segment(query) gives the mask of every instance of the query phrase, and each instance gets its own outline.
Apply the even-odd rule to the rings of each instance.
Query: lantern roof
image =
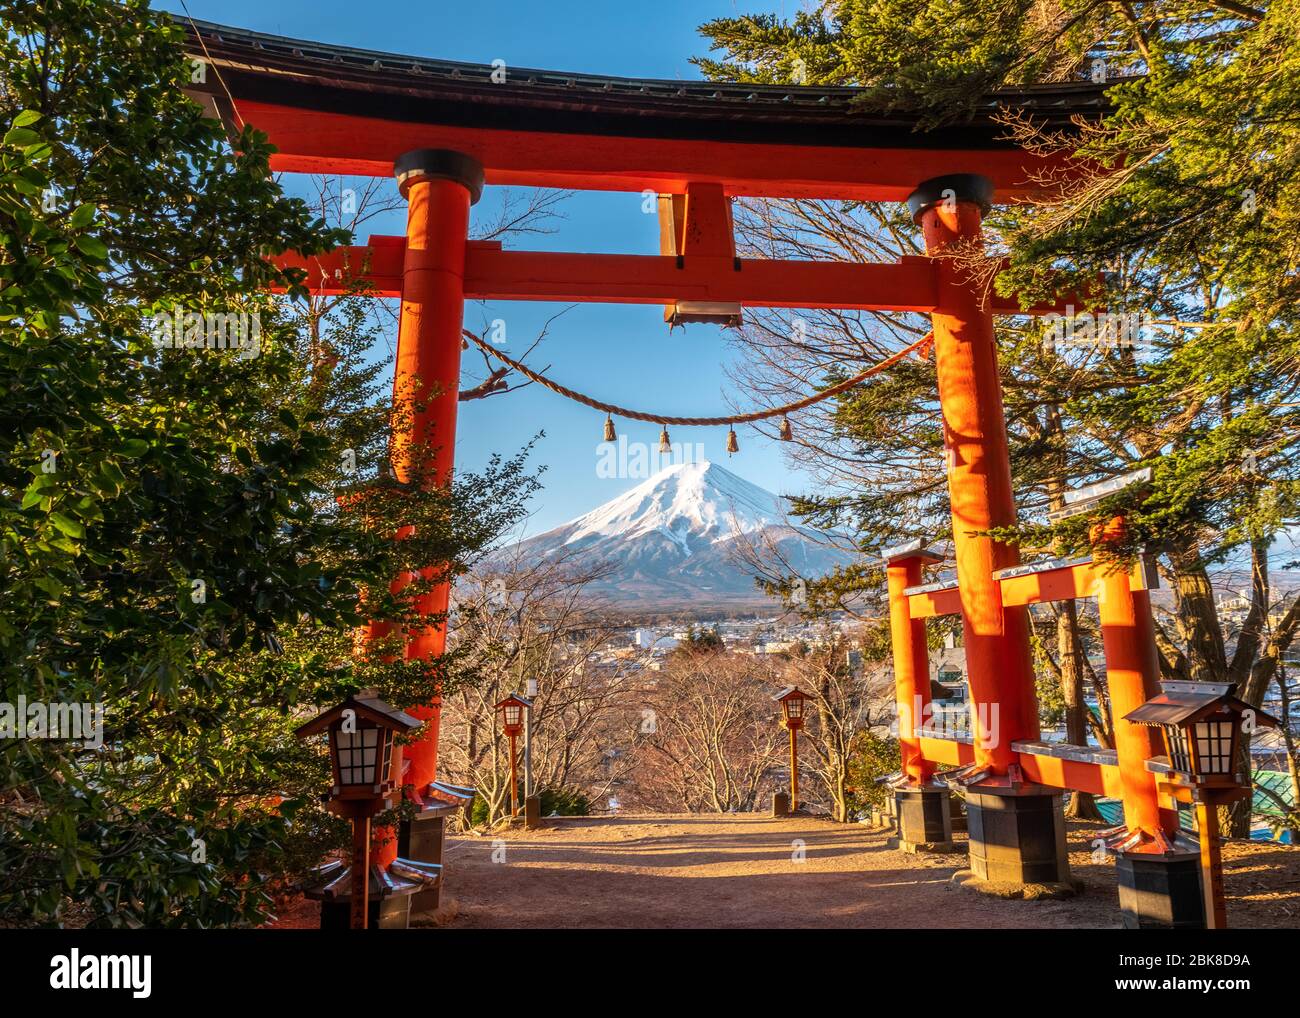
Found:
[[[1062,496],[1063,507],[1048,514],[1047,519],[1050,524],[1092,511],[1105,499],[1126,489],[1150,484],[1154,475],[1153,467],[1147,466],[1108,479],[1090,484],[1081,488],[1065,491]]]
[[[177,16],[187,36],[187,54],[208,69],[189,91],[235,134],[247,123],[265,132],[276,149],[271,167],[278,171],[389,176],[399,155],[417,148],[444,148],[466,153],[483,164],[488,184],[683,193],[686,182],[719,182],[728,195],[902,201],[924,180],[958,171],[988,175],[1000,199],[1017,200],[1045,191],[1039,172],[1063,168],[1068,161],[1019,149],[1000,117],[1008,110],[1022,111],[1049,130],[1078,131],[1078,119],[1099,119],[1110,107],[1106,84],[1086,80],[1003,88],[981,96],[971,117],[931,126],[915,111],[901,110],[862,88],[635,78],[435,59],[294,39]]]
[[[410,895],[437,887],[441,880],[443,865],[398,857],[386,867],[372,862],[368,872],[368,898],[372,900]],[[352,891],[352,866],[338,860],[331,860],[316,868],[299,886],[307,899],[327,901],[345,901],[350,899]]]
[[[472,801],[477,793],[475,787],[455,785],[448,782],[435,780],[429,783],[427,790],[431,796],[453,802],[456,806],[461,806]]]
[[[944,555],[936,550],[926,547],[924,538],[915,538],[907,542],[880,550],[880,561],[887,566],[896,561],[915,558],[927,563],[938,563],[945,560]]]
[[[1256,723],[1262,727],[1276,727],[1278,723],[1274,718],[1233,695],[1236,683],[1209,683],[1174,681],[1162,682],[1163,692],[1124,716],[1126,720],[1152,725],[1189,724],[1226,709],[1241,713],[1249,710],[1254,713]]]
[[[345,711],[352,710],[358,719],[366,720],[397,733],[409,731],[420,726],[423,722],[381,700],[374,689],[365,689],[355,693],[339,704],[300,726],[295,733],[300,738],[328,730],[333,724],[341,719]]]
[[[778,702],[782,702],[791,699],[808,699],[808,695],[804,693],[796,686],[792,685],[785,688],[772,697],[773,701]]]
[[[532,708],[532,700],[517,694],[510,694],[495,705],[493,709],[501,709],[508,705],[517,705],[527,708]]]

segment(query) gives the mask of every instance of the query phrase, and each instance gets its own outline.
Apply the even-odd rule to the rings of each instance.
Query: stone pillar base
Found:
[[[938,786],[916,786],[896,789],[894,794],[895,810],[898,818],[899,846],[904,852],[949,852],[957,850],[952,838],[951,816],[949,803],[950,795],[946,788]]]
[[[372,896],[368,903],[368,929],[407,929],[409,924],[409,914],[413,895],[399,894],[380,899]],[[351,928],[351,903],[347,900],[321,902],[320,930],[347,930]]]
[[[895,847],[907,854],[952,854],[961,852],[962,848],[952,841],[932,842],[923,842],[917,843],[904,841],[898,838],[892,839],[895,844],[889,847]]]
[[[1116,865],[1117,879],[1123,926],[1127,929],[1205,929],[1205,918],[1199,854],[1195,852],[1174,852],[1159,854],[1118,852]]]
[[[772,798],[772,817],[776,818],[789,816],[790,812],[790,799],[788,793],[784,792],[774,792]]]
[[[404,820],[399,824],[397,856],[415,861],[442,864],[445,819],[444,811],[418,814],[409,820]],[[445,869],[443,877],[439,879],[438,885],[430,890],[417,892],[410,899],[410,913],[412,918],[422,921],[432,921],[438,914],[445,875]]]
[[[1067,854],[1061,793],[1033,785],[996,787],[973,785],[966,788],[971,872],[977,879],[998,885],[1071,885]]]
[[[1072,898],[1082,892],[1083,886],[1081,881],[1037,883],[1019,883],[984,880],[968,869],[955,872],[949,882],[950,886],[965,889],[996,898],[1033,901],[1064,899]]]
[[[538,828],[542,826],[540,808],[540,797],[536,795],[525,797],[524,821],[524,825],[526,829]]]

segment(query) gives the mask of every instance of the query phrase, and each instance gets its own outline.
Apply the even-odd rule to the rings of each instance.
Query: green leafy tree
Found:
[[[326,781],[322,755],[291,736],[300,720],[359,686],[376,686],[402,706],[469,679],[451,658],[429,664],[351,657],[349,629],[370,616],[412,625],[419,594],[459,572],[509,525],[535,484],[519,456],[440,488],[426,483],[420,457],[414,485],[381,483],[389,410],[361,350],[369,338],[344,308],[332,324],[330,357],[303,356],[310,338],[289,301],[265,293],[273,284],[302,292],[264,259],[277,251],[319,252],[345,239],[283,193],[269,172],[267,138],[248,128],[234,143],[184,93],[195,67],[183,57],[181,30],[143,2],[14,1],[5,6],[0,126],[0,438],[0,702],[103,705],[102,747],[66,738],[5,738],[0,749],[0,921],[17,924],[242,926],[265,918],[277,883],[321,856],[340,832],[314,801]],[[259,326],[255,349],[157,348],[158,322],[177,314],[243,316]],[[396,593],[388,583],[430,563],[443,563]],[[415,527],[410,540],[391,540],[399,522]],[[219,319],[181,319],[205,330]]]
[[[698,627],[691,623],[686,631],[685,638],[674,650],[674,654],[686,656],[693,655],[707,655],[720,653],[725,650],[725,643],[716,626],[710,628]]]
[[[900,749],[896,739],[870,730],[862,730],[855,734],[851,744],[847,767],[846,788],[849,814],[861,815],[866,807],[884,808],[891,793],[889,788],[879,780],[899,771],[902,765]]]

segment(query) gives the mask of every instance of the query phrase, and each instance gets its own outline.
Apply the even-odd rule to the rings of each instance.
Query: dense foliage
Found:
[[[0,923],[238,926],[263,918],[278,880],[319,856],[339,833],[316,802],[326,776],[320,751],[292,738],[296,723],[355,688],[375,685],[400,706],[420,702],[464,679],[452,657],[436,665],[351,659],[350,629],[368,616],[404,622],[427,585],[460,571],[510,523],[534,485],[519,457],[443,487],[412,485],[371,484],[386,456],[388,413],[358,296],[324,330],[308,330],[294,301],[266,294],[271,285],[302,292],[263,259],[280,250],[319,251],[347,239],[283,193],[268,171],[268,140],[249,128],[233,144],[185,93],[197,69],[183,54],[180,29],[139,1],[17,0],[4,6],[0,135],[0,528],[0,702],[102,705],[102,748],[65,738],[6,738],[0,751]],[[157,348],[157,320],[178,313],[241,315],[261,328],[255,349]],[[443,563],[425,580],[392,594],[389,580],[432,562]],[[390,540],[398,521],[416,528],[409,540]]]

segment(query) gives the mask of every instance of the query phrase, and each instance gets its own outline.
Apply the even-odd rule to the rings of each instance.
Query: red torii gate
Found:
[[[434,471],[440,481],[452,472],[464,300],[485,299],[864,309],[926,313],[932,317],[956,550],[957,585],[933,591],[920,584],[927,553],[917,547],[886,554],[900,718],[929,701],[923,618],[946,611],[962,616],[973,716],[973,744],[924,736],[913,719],[900,726],[906,780],[898,792],[904,847],[947,841],[947,788],[932,783],[936,764],[966,766],[973,867],[985,879],[1022,883],[1067,881],[1059,790],[1073,787],[1123,798],[1130,846],[1165,856],[1175,829],[1144,766],[1155,747],[1117,720],[1116,759],[1084,749],[1055,751],[1040,742],[1025,605],[1054,596],[1080,596],[1101,583],[1104,634],[1117,715],[1155,690],[1154,651],[1144,585],[1126,574],[1080,566],[1018,576],[1018,550],[979,533],[1016,522],[992,315],[1023,311],[979,285],[946,252],[979,248],[982,218],[993,201],[1033,199],[1047,176],[1069,174],[1068,163],[1015,148],[991,117],[1003,106],[1021,107],[1051,127],[1101,112],[1104,88],[1086,81],[990,94],[970,123],[923,132],[908,115],[865,112],[854,89],[632,80],[430,60],[281,38],[189,20],[190,56],[211,68],[194,94],[232,129],[252,123],[276,145],[273,170],[396,177],[409,206],[406,237],[382,237],[317,258],[280,260],[307,269],[308,285],[321,293],[340,293],[362,274],[380,295],[401,298],[394,392],[439,388],[408,434],[395,436],[394,469],[404,480],[410,444],[430,430],[441,439]],[[485,184],[653,192],[685,223],[665,231],[661,253],[641,255],[527,252],[467,239],[469,211]],[[906,201],[924,234],[927,254],[885,265],[738,259],[731,230],[730,199],[743,196]],[[411,712],[432,721],[427,739],[406,751],[416,801],[422,803],[437,775],[438,703]],[[443,652],[445,632],[434,626],[408,635],[407,658],[432,659]],[[446,587],[425,599],[430,615],[446,610]]]

